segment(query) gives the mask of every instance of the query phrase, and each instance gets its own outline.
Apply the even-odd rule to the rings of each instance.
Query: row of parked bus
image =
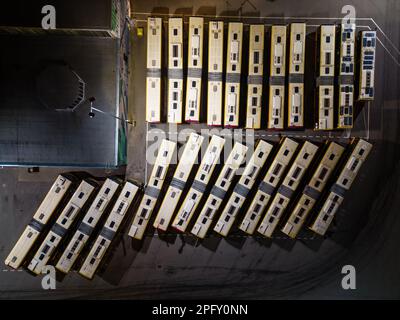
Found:
[[[73,174],[63,174],[58,176],[51,188],[17,242],[6,259],[5,264],[16,269],[22,266],[26,267],[29,271],[35,274],[40,274],[46,265],[54,265],[61,273],[68,273],[77,262],[83,251],[87,258],[79,263],[79,274],[91,279],[94,275],[123,222],[129,209],[135,201],[141,187],[137,183],[129,181],[124,182],[117,178],[108,178],[103,183],[91,178],[86,178],[82,180]],[[84,251],[89,249],[89,253]]]
[[[214,134],[208,142],[200,135],[192,133],[183,149],[180,160],[167,186],[163,189],[171,154],[177,147],[175,143],[167,140],[163,141],[142,200],[133,220],[129,235],[138,240],[143,238],[149,221],[153,220],[153,227],[165,233],[169,227],[180,232],[190,232],[198,238],[205,238],[211,229],[223,236],[227,236],[234,225],[250,236],[256,232],[266,237],[272,237],[277,227],[281,225],[281,231],[290,237],[295,238],[308,218],[309,212],[319,210],[309,229],[321,235],[325,234],[344,196],[345,191],[349,189],[361,165],[365,160],[372,147],[366,140],[354,140],[347,146],[334,142],[327,142],[322,145],[307,141],[302,142],[287,138],[283,138],[277,147],[263,140],[257,142],[252,153],[250,147],[235,141],[224,161],[220,161],[227,140]],[[200,163],[196,166],[200,153],[201,147],[206,141],[207,145]]]
[[[305,23],[292,23],[288,26],[284,25],[274,25],[268,30],[270,42],[268,47],[266,39],[265,25],[261,24],[250,25],[248,35],[249,43],[248,52],[244,53],[244,26],[242,22],[204,21],[203,17],[189,17],[187,27],[182,18],[169,18],[167,22],[155,17],[149,17],[147,21],[147,69],[146,92],[146,120],[151,123],[162,122],[162,69],[167,68],[167,100],[166,104],[167,122],[179,124],[183,122],[201,122],[201,106],[207,107],[207,124],[211,126],[240,127],[240,108],[246,108],[246,128],[259,129],[264,126],[269,129],[300,128],[304,127],[304,114],[313,110],[305,110],[304,90],[305,57],[307,33]],[[353,128],[355,89],[354,81],[355,66],[356,24],[350,23],[339,25],[321,25],[317,33],[319,51],[316,84],[316,92],[315,129],[322,130]],[[358,100],[372,100],[374,96],[374,80],[376,37],[376,31],[360,31],[360,59]],[[241,78],[245,71],[241,69],[244,58],[248,60],[246,105],[241,105]],[[163,22],[167,23],[168,55],[166,66],[163,65]],[[184,34],[187,34],[187,58],[186,70],[184,74]],[[206,80],[207,101],[202,101],[202,80]],[[269,69],[264,67],[264,58],[269,59]],[[263,94],[269,99],[263,107]],[[262,123],[264,109],[265,111],[266,125]],[[208,54],[204,52],[208,38]],[[208,58],[207,65],[203,67],[206,55]],[[208,37],[204,36],[208,24]],[[204,73],[207,69],[207,79],[203,78]],[[335,65],[335,56],[340,60]],[[269,75],[264,74],[265,70],[269,70]]]
[[[177,142],[166,140],[161,142],[148,182],[139,201],[141,187],[136,183],[108,177],[102,184],[91,178],[79,179],[72,174],[63,174],[58,177],[5,261],[6,265],[16,269],[23,265],[33,273],[40,274],[46,265],[51,264],[63,273],[68,273],[75,266],[84,277],[91,279],[101,264],[118,232],[127,221],[129,209],[134,216],[128,233],[131,238],[142,240],[150,221],[161,233],[171,228],[180,232],[189,232],[202,240],[212,231],[227,237],[234,226],[250,235],[256,233],[271,238],[278,229],[291,238],[296,238],[302,227],[308,225],[310,230],[321,235],[325,234],[333,218],[371,149],[373,145],[361,139],[354,140],[347,146],[332,141],[319,144],[308,141],[299,141],[285,137],[277,145],[260,139],[254,146],[247,146],[239,142],[234,142],[230,149],[225,138],[214,135],[209,140],[195,133],[191,133],[182,148],[178,165],[172,166],[178,150]],[[225,161],[220,161],[224,153],[228,153]]]

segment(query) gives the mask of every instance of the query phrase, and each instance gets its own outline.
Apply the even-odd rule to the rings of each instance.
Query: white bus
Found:
[[[257,231],[265,237],[271,237],[278,223],[297,188],[307,169],[310,165],[319,148],[317,146],[307,141],[305,141],[289,170],[268,208],[266,213]]]
[[[117,233],[126,216],[127,213],[140,189],[136,184],[129,181],[126,181],[117,200],[114,205],[112,210],[103,227],[97,237],[90,251],[80,269],[78,273],[89,279],[92,279],[106,253]]]
[[[236,23],[230,22],[228,26],[228,42],[227,47],[226,70],[225,99],[224,122],[224,126],[229,128],[230,127],[234,128],[239,126],[240,89],[241,67],[242,59],[243,25],[242,23]]]
[[[197,163],[199,156],[199,154],[204,138],[196,133],[191,133],[187,141],[171,182],[165,195],[153,225],[154,228],[164,231],[166,231],[168,227],[184,190],[186,184],[193,168]]]
[[[166,179],[168,170],[176,150],[176,144],[175,142],[164,139],[159,147],[158,154],[147,185],[145,189],[143,198],[135,215],[129,232],[129,236],[140,241],[142,239],[150,218],[153,212],[160,194],[160,192]]]
[[[44,199],[35,213],[32,220],[26,227],[19,239],[5,260],[5,265],[9,266],[15,269],[19,268],[22,264],[35,243],[46,227],[50,219],[55,213],[63,199],[67,198],[73,187],[74,178],[67,175],[59,175],[52,186]]]
[[[201,95],[202,77],[203,44],[204,30],[204,19],[200,17],[189,17],[189,24],[188,47],[188,60],[187,79],[186,96],[185,119],[188,122],[192,122],[196,123],[200,122]]]
[[[288,98],[288,127],[291,128],[304,127],[304,79],[305,57],[306,31],[306,23],[292,23],[290,29],[290,40],[289,63],[289,75]]]
[[[284,128],[284,122],[285,92],[286,70],[286,62],[287,30],[286,26],[275,25],[271,27],[271,43],[270,66],[269,91],[268,129],[280,130]]]
[[[152,123],[157,123],[161,121],[161,86],[162,76],[161,72],[162,64],[162,29],[163,27],[161,18],[149,17],[147,21],[147,64],[146,87],[146,121]]]
[[[335,54],[335,43],[336,25],[321,25],[320,30],[319,40],[320,46],[319,68],[318,89],[318,103],[317,112],[318,118],[316,124],[316,129],[321,130],[334,130],[334,88]]]
[[[106,211],[115,194],[119,188],[119,181],[108,178],[104,183],[93,202],[80,223],[76,231],[56,264],[56,268],[63,273],[68,273],[76,262],[78,257],[83,249],[100,219]]]
[[[339,87],[338,126],[339,129],[353,128],[354,89],[354,68],[355,36],[356,24],[342,24],[341,27],[340,50]]]
[[[290,138],[285,138],[281,144],[277,153],[264,178],[258,186],[258,190],[255,195],[243,219],[239,228],[241,230],[248,234],[252,235],[256,229],[260,219],[268,204],[270,199],[284,174],[298,147],[298,143]]]
[[[261,129],[262,99],[263,88],[264,46],[264,25],[250,25],[249,46],[249,58],[248,79],[247,102],[246,128],[251,129]]]
[[[183,23],[182,18],[169,18],[168,35],[168,110],[167,118],[169,123],[181,124],[183,115],[183,73]]]
[[[364,140],[360,139],[356,144],[354,139],[353,142],[354,148],[352,152],[335,183],[332,186],[327,196],[324,200],[323,205],[311,225],[310,229],[321,236],[324,236],[331,223],[340,205],[343,201],[346,191],[349,190],[362,165],[365,161],[369,153],[372,148],[371,144]]]
[[[335,142],[331,142],[314,173],[307,185],[305,187],[300,197],[296,202],[292,211],[287,221],[281,231],[292,238],[296,238],[304,223],[308,215],[311,211],[318,200],[334,170],[339,160],[345,149],[345,148]]]
[[[360,87],[359,94],[359,100],[374,100],[374,81],[375,67],[376,45],[376,31],[361,31],[361,47],[360,64],[359,87]]]
[[[254,185],[257,178],[269,155],[273,148],[273,145],[261,140],[260,140],[251,158],[233,191],[219,219],[213,230],[223,236],[227,236],[238,214],[251,190]]]
[[[213,135],[206,150],[191,187],[179,209],[175,218],[172,224],[172,227],[179,231],[184,232],[186,229],[201,199],[202,198],[216,166],[219,162],[220,156],[225,143],[225,139],[215,135]]]
[[[249,148],[237,142],[236,142],[227,159],[219,175],[215,184],[212,188],[192,230],[191,233],[202,239],[206,236],[208,230],[230,186],[238,170],[245,159],[246,153]]]
[[[224,25],[222,21],[209,21],[209,39],[208,43],[209,47],[208,52],[208,79],[207,102],[207,124],[210,126],[222,126],[222,111],[223,107],[222,103],[223,93],[223,58],[224,36]]]
[[[92,197],[98,187],[98,183],[91,179],[83,180],[76,190],[47,235],[28,266],[29,270],[36,274],[40,274],[44,266],[46,266],[50,259],[62,240],[67,234],[69,230],[78,217],[84,207]]]

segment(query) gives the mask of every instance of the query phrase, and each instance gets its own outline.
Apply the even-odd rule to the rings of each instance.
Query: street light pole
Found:
[[[94,118],[95,116],[95,112],[97,112],[114,118],[124,122],[130,125],[134,126],[136,125],[135,121],[124,119],[113,114],[102,110],[97,108],[93,106],[95,99],[96,98],[92,97],[90,99],[89,97],[90,107],[90,111],[88,114],[90,118]]]

